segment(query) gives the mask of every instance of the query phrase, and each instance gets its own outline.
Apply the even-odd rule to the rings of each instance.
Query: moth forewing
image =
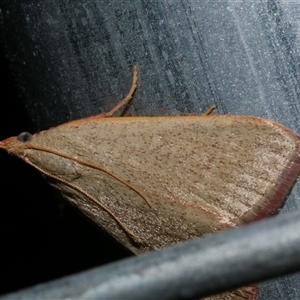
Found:
[[[213,115],[215,116],[136,118],[93,118],[88,122],[78,121],[67,123],[35,135],[25,144],[23,157],[51,179],[51,183],[59,189],[65,197],[123,245],[135,253],[140,253],[217,231],[226,228],[235,227],[246,222],[264,217],[272,213],[281,206],[299,171],[299,137],[292,132],[278,124],[257,118]],[[23,143],[15,139],[14,144]]]

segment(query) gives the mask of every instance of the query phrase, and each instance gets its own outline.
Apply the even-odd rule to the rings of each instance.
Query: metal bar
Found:
[[[186,242],[172,247],[128,259],[64,278],[0,297],[1,300],[16,299],[119,299],[192,299],[213,294],[251,283],[268,279],[300,270],[300,212],[288,213],[236,229],[214,234],[204,238]]]

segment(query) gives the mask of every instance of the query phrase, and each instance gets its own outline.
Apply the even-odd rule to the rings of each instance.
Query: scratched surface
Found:
[[[131,78],[131,65],[138,64],[140,69],[139,86],[129,113],[135,115],[175,115],[181,113],[202,113],[212,104],[216,104],[218,113],[259,116],[276,121],[300,134],[299,115],[300,102],[299,85],[299,23],[298,17],[300,6],[296,1],[156,1],[84,0],[75,2],[54,0],[29,3],[6,0],[0,4],[3,27],[2,37],[6,57],[12,71],[12,77],[18,92],[22,109],[26,115],[23,119],[14,112],[14,105],[8,111],[1,107],[1,111],[7,120],[24,120],[18,129],[38,131],[68,121],[102,112],[110,108],[127,92]],[[300,294],[299,274],[261,284],[261,299],[298,299]],[[300,185],[296,185],[281,213],[299,209]],[[11,175],[12,185],[5,193],[11,193],[20,180],[29,183],[24,186],[36,187],[30,179]],[[14,210],[21,221],[22,215],[16,203]],[[1,212],[2,219],[7,218],[7,213]],[[6,156],[1,155],[2,161],[7,162]],[[18,271],[19,265],[13,267]]]

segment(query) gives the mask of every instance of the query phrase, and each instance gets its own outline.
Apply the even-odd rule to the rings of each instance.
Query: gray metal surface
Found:
[[[195,240],[158,251],[125,260],[79,274],[70,276],[56,281],[40,285],[33,288],[0,297],[1,300],[18,299],[142,299],[192,299],[209,295],[242,285],[259,281],[295,271],[300,269],[300,230],[293,230],[300,227],[300,212],[295,212],[246,226],[242,228],[212,235],[208,237]]]
[[[136,115],[162,115],[177,114],[181,112],[200,113],[212,104],[216,104],[218,113],[253,115],[274,120],[300,133],[299,117],[299,20],[298,16],[299,4],[295,1],[173,1],[121,1],[117,0],[71,1],[56,0],[28,2],[5,0],[0,4],[6,55],[11,65],[28,117],[37,131],[69,120],[94,114],[106,110],[126,93],[130,79],[130,71],[132,64],[138,64],[140,71],[139,84],[130,113]],[[260,299],[300,299],[299,273],[274,281],[262,284]],[[281,213],[299,209],[300,187],[297,182]]]

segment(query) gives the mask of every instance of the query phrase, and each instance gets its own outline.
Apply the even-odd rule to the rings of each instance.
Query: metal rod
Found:
[[[69,299],[74,298],[93,299],[193,299],[213,294],[251,283],[268,279],[300,270],[300,211],[275,217],[236,229],[214,234],[204,238],[198,239],[136,257],[131,258],[47,283],[2,296],[0,299]]]

